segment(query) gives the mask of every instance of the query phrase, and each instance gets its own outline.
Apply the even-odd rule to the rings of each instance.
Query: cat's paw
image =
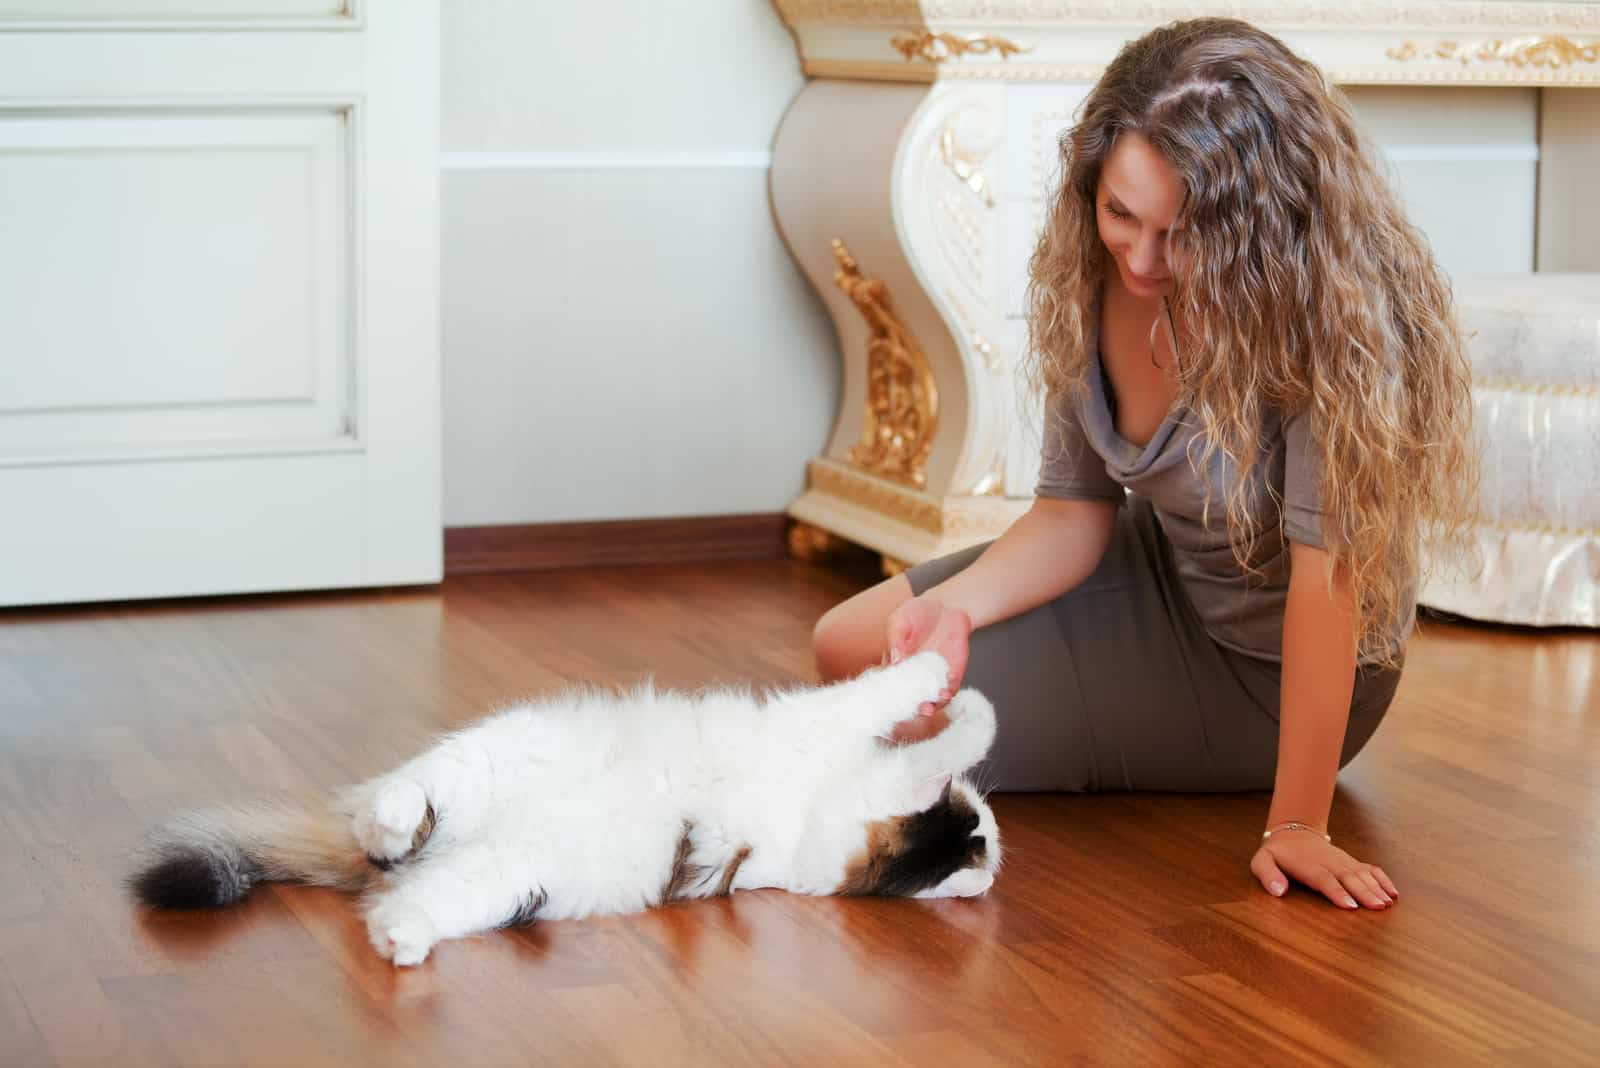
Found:
[[[414,966],[425,960],[437,939],[437,933],[431,920],[423,910],[413,904],[392,898],[385,898],[373,905],[367,913],[367,924],[369,941],[380,956],[399,966]]]
[[[924,650],[913,655],[889,669],[895,673],[895,680],[905,686],[905,703],[913,709],[924,703],[941,704],[948,699],[950,686],[950,670],[948,661],[940,653],[930,650]]]
[[[388,864],[404,858],[419,844],[416,840],[428,810],[428,801],[420,785],[410,779],[392,779],[382,783],[372,795],[369,802],[356,811],[353,822],[354,835],[368,857],[379,864]]]
[[[985,893],[992,887],[994,877],[989,871],[978,868],[964,868],[953,873],[936,886],[917,892],[915,896],[921,898],[977,897]]]
[[[987,732],[992,740],[995,727],[995,708],[986,697],[974,689],[964,689],[954,696],[946,707],[946,715],[950,715],[950,723],[955,724],[959,723],[969,731]]]

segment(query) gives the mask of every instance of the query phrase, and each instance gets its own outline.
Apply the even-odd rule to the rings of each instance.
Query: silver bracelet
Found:
[[[1331,835],[1320,831],[1316,828],[1306,823],[1295,821],[1286,821],[1263,831],[1262,840],[1270,839],[1275,832],[1290,830],[1303,830],[1321,834],[1327,842],[1331,842]]]

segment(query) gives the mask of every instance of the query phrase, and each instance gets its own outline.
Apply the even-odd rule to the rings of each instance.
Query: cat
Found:
[[[946,691],[948,664],[930,650],[832,685],[774,692],[763,697],[724,691],[687,695],[642,688],[623,696],[579,692],[519,705],[449,735],[400,768],[311,805],[251,805],[182,815],[153,836],[129,884],[140,901],[157,908],[218,907],[239,901],[257,882],[294,881],[365,892],[366,927],[373,948],[396,965],[419,965],[440,940],[544,920],[633,912],[670,902],[765,887],[814,894],[974,897],[989,890],[1002,857],[994,813],[964,774],[987,754],[995,734],[994,708],[978,691],[963,688],[948,703],[949,726],[928,740],[898,746],[885,741],[891,727]]]

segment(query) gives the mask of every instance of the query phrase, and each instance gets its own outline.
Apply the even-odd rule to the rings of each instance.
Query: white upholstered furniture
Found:
[[[1534,274],[1515,276],[1479,276],[1455,281],[1458,313],[1467,331],[1474,375],[1475,429],[1484,464],[1475,539],[1481,556],[1476,574],[1440,575],[1422,590],[1423,604],[1474,618],[1519,624],[1600,626],[1600,274]]]

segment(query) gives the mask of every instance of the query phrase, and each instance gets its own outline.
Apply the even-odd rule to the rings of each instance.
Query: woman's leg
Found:
[[[1271,787],[1276,745],[1276,664],[1245,672],[1236,670],[1232,657],[1208,637],[1180,584],[1170,549],[1147,501],[1133,496],[1118,512],[1114,534],[1096,570],[1074,589],[1054,600],[973,633],[965,681],[994,703],[1000,727],[985,770],[988,785],[1007,790],[1247,790]],[[925,590],[971,562],[959,554],[917,566],[906,575],[914,592]]]

